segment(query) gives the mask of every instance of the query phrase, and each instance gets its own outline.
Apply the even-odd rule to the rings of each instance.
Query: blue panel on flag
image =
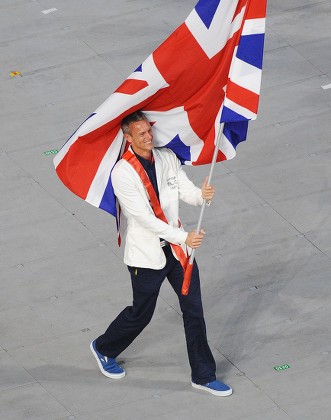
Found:
[[[242,60],[258,68],[262,69],[263,60],[264,38],[265,38],[264,34],[256,34],[254,35],[250,35],[242,36],[239,43],[237,53],[237,57]]]
[[[99,207],[103,210],[107,211],[115,217],[116,217],[117,213],[116,205],[116,201],[113,188],[111,181],[111,177],[109,180]]]
[[[142,64],[134,71],[137,72],[142,72]]]
[[[247,121],[247,118],[237,113],[225,106],[224,106],[221,117],[220,122],[226,122]]]
[[[239,143],[245,140],[246,140],[247,133],[248,129],[248,121],[240,121],[242,122],[237,122],[225,123],[224,126],[223,132],[234,148],[235,150]]]
[[[220,2],[220,0],[200,0],[196,6],[195,9],[196,11],[207,28],[209,28],[213,20],[215,14]]]
[[[166,145],[165,146],[172,150],[177,156],[183,164],[185,161],[189,161],[191,160],[190,147],[184,144],[181,140],[179,135],[178,135]]]

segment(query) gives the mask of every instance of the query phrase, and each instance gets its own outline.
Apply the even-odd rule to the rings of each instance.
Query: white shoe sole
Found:
[[[103,369],[103,367],[98,357],[98,356],[93,347],[93,342],[91,342],[90,347],[91,351],[94,356],[96,360],[100,370],[103,375],[109,378],[114,379],[120,379],[124,377],[125,377],[126,373],[125,370],[123,373],[115,374],[110,373]]]
[[[233,393],[232,389],[230,388],[229,390],[225,391],[219,391],[208,388],[202,385],[197,384],[192,382],[192,387],[196,388],[197,389],[202,390],[206,392],[208,392],[216,396],[224,397],[229,396]]]

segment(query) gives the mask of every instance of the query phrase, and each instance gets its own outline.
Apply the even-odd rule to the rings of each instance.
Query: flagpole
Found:
[[[193,264],[195,256],[195,249],[193,249],[184,275],[184,279],[182,287],[182,295],[188,295],[189,289],[193,267]],[[211,182],[219,150],[224,127],[224,123],[222,123],[218,133],[211,165],[210,170],[208,177],[208,181],[207,185],[210,186]],[[204,213],[207,202],[207,200],[203,199],[203,203],[201,209],[199,218],[196,229],[197,233],[200,233]]]

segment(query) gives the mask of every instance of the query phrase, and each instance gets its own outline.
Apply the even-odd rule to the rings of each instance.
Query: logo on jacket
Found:
[[[171,177],[167,179],[167,183],[170,189],[174,189],[178,188],[178,185],[176,176],[172,176],[174,177]]]

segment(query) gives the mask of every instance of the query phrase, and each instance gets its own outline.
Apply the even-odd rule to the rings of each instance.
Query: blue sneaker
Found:
[[[124,369],[117,364],[116,359],[110,358],[101,354],[96,348],[96,340],[95,340],[90,343],[90,348],[93,354],[97,361],[99,367],[102,373],[107,377],[113,379],[120,379],[124,377],[126,373]]]
[[[217,380],[215,380],[215,381],[201,385],[192,382],[192,386],[197,389],[200,389],[208,392],[216,396],[221,396],[225,397],[226,396],[230,396],[232,393],[232,388],[229,386]]]

